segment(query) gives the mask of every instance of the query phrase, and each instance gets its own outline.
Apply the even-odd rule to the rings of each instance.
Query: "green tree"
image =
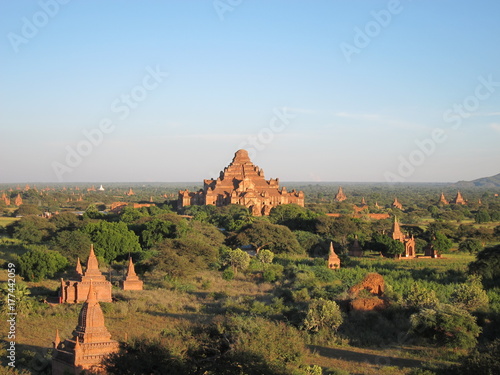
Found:
[[[33,244],[48,240],[55,231],[56,227],[46,219],[41,217],[31,215],[23,217],[18,221],[13,223],[8,226],[8,232],[10,232],[14,238]]]
[[[88,234],[93,244],[94,244],[95,254],[104,258],[105,261],[109,263],[114,260],[119,256],[127,255],[130,253],[137,253],[141,251],[141,249],[138,238],[133,231],[129,230],[126,224],[122,222],[111,223],[111,222],[102,221],[87,223],[81,230],[82,232]]]
[[[455,288],[451,296],[452,303],[470,312],[488,307],[489,299],[486,292],[483,288],[481,281],[481,277],[476,275],[470,275],[467,279],[467,283],[460,284]]]
[[[475,222],[481,224],[479,223],[484,223],[492,221],[491,220],[491,218],[487,210],[482,209],[478,211],[475,216]]]
[[[78,230],[64,230],[57,233],[51,242],[51,245],[63,255],[69,259],[73,264],[78,257],[82,260],[88,256],[89,250],[92,243],[91,239],[89,234],[83,232]]]
[[[141,241],[144,247],[150,248],[156,244],[162,241],[166,238],[174,238],[178,237],[176,225],[170,221],[162,220],[158,218],[155,218],[145,224],[141,236]]]
[[[311,301],[302,325],[305,330],[313,332],[317,332],[322,329],[326,329],[336,331],[343,321],[339,306],[333,301],[327,300],[320,298]]]
[[[15,211],[15,215],[18,216],[38,215],[42,215],[42,211],[37,207],[33,205],[29,204],[23,204],[19,206],[19,208]]]
[[[229,260],[230,264],[233,269],[233,270],[236,275],[238,271],[243,271],[248,268],[248,267],[250,263],[250,258],[249,254],[244,251],[240,249],[234,249],[236,250],[231,250],[229,253]]]
[[[419,284],[415,283],[411,287],[409,292],[405,298],[406,306],[411,309],[416,310],[425,309],[423,308],[432,309],[439,305],[439,301],[434,290],[430,290],[424,287]]]
[[[55,273],[60,271],[67,267],[68,263],[67,259],[56,251],[47,250],[47,247],[37,246],[33,246],[30,250],[19,257],[20,275],[29,281],[40,281],[48,277],[53,277]]]
[[[459,243],[458,249],[459,251],[468,252],[472,254],[478,253],[483,247],[480,241],[476,239],[471,238],[467,238],[467,239]]]
[[[234,237],[232,241],[236,246],[252,245],[258,252],[265,247],[275,253],[293,253],[300,254],[304,252],[293,233],[285,226],[270,223],[263,220],[259,220],[244,227],[241,232]]]
[[[438,252],[438,253],[443,254],[447,253],[451,248],[453,244],[453,242],[444,234],[440,232],[436,232],[434,237],[432,241],[431,241],[434,247]]]
[[[412,332],[416,335],[426,338],[435,344],[448,346],[454,348],[462,348],[466,349],[474,347],[477,343],[477,338],[481,330],[476,322],[476,318],[467,311],[455,306],[446,304],[441,304],[434,308],[425,308],[416,313],[411,315],[410,320]]]
[[[147,215],[142,212],[139,210],[129,206],[126,206],[122,211],[120,214],[120,221],[127,223],[132,223]]]
[[[475,261],[469,264],[469,274],[475,274],[481,276],[484,284],[489,287],[500,286],[500,244],[495,246],[486,248],[478,253],[477,253]]]
[[[69,212],[63,212],[56,215],[54,215],[50,218],[50,222],[55,225],[57,231],[66,230],[72,230],[79,227],[82,222],[76,214]]]
[[[267,264],[271,264],[274,258],[274,253],[268,250],[264,249],[257,254],[257,259],[261,261],[262,263]]]
[[[317,213],[295,204],[282,204],[284,205],[279,205],[271,209],[269,216],[270,221],[275,224],[284,225],[292,230],[315,231],[315,219],[318,215]]]
[[[491,375],[500,374],[500,340],[498,338],[482,347],[477,347],[469,354],[461,359],[459,366],[453,366],[450,370],[449,374],[460,375],[480,374]]]
[[[0,303],[0,312],[5,314],[9,312],[8,298],[15,300],[15,308],[16,312],[20,315],[27,315],[32,311],[35,301],[30,295],[31,293],[26,284],[20,281],[16,281],[15,287],[13,293],[12,291],[7,283],[3,283],[0,287],[0,294],[1,298]],[[9,298],[9,294],[11,295]]]

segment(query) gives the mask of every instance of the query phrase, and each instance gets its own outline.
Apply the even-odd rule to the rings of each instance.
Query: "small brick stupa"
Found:
[[[349,250],[349,256],[357,257],[361,257],[363,254],[363,252],[359,243],[357,236],[356,236],[352,245]]]
[[[342,187],[340,186],[338,190],[338,192],[335,197],[335,201],[340,202],[341,202],[347,199],[347,197],[344,193]]]
[[[140,280],[136,274],[135,271],[134,265],[131,257],[130,256],[127,274],[126,279],[121,282],[121,286],[123,290],[143,290],[143,281]]]
[[[334,250],[333,244],[331,241],[329,249],[328,268],[333,269],[339,269],[340,267],[340,259]]]
[[[112,288],[111,284],[101,272],[99,268],[97,259],[95,255],[93,246],[92,244],[85,272],[82,272],[82,269],[79,258],[75,270],[77,276],[70,280],[66,280],[61,279],[60,299],[60,303],[77,303],[84,302],[89,291],[92,282],[93,287],[97,296],[98,301],[103,302],[112,302],[111,292]]]
[[[105,325],[103,313],[96,296],[92,282],[89,288],[87,297],[80,312],[78,320],[78,324],[72,334],[72,339],[67,339],[61,342],[58,330],[56,332],[56,336],[53,343],[54,351],[52,362],[52,375],[81,374],[83,370],[88,370],[94,373],[99,373],[103,371],[102,365],[102,361],[107,355],[117,352],[119,348],[119,343],[111,339],[111,335]]]

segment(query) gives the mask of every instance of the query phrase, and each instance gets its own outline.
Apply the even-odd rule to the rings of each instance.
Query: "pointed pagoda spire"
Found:
[[[405,237],[401,231],[399,223],[396,216],[394,216],[393,226],[392,231],[392,238],[395,240],[400,240]]]
[[[443,192],[442,191],[438,204],[448,205],[449,203],[446,199]]]
[[[59,334],[59,330],[57,329],[56,328],[56,333],[55,338],[53,344],[53,348],[57,349],[61,341],[60,338]]]
[[[91,304],[91,303],[93,304],[97,303],[96,293],[95,293],[93,285],[92,280],[91,280],[89,289],[86,302],[84,303]]]
[[[128,277],[132,276],[136,276],[134,265],[131,257],[129,257],[129,262],[127,275]]]
[[[362,197],[361,205],[362,203],[362,205],[366,205],[366,201],[364,197]]]
[[[335,253],[333,245],[333,242],[330,242],[329,253],[328,264],[328,268],[332,269],[336,269],[340,268],[340,259],[336,253]]]
[[[78,275],[83,275],[83,272],[81,262],[79,257],[77,257],[77,262],[76,267],[75,269]]]
[[[341,202],[347,199],[347,198],[344,192],[343,191],[342,187],[340,186],[338,190],[338,192],[335,197],[335,199],[337,202]]]
[[[121,283],[123,290],[142,290],[143,288],[143,283],[136,274],[134,265],[131,257],[129,257],[129,261],[127,275],[126,277]]]

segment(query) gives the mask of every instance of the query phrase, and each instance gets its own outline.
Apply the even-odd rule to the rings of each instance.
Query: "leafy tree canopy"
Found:
[[[238,246],[251,245],[257,249],[257,251],[264,248],[268,249],[275,253],[293,253],[300,254],[304,252],[293,233],[285,226],[270,223],[264,220],[259,220],[244,227],[241,232],[236,235],[233,240],[234,244]]]
[[[64,269],[69,264],[66,258],[56,251],[52,251],[42,246],[34,246],[27,252],[19,257],[20,275],[29,281],[39,281],[49,277],[53,277],[55,273]]]

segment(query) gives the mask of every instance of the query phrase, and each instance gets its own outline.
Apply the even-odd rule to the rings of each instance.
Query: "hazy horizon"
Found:
[[[218,1],[128,1],[121,2],[40,0],[0,3],[1,98],[0,183],[20,183],[24,181],[78,183],[93,182],[201,181],[217,177],[240,147],[249,150],[253,162],[264,170],[266,178],[278,178],[282,181],[449,183],[497,175],[500,158],[500,49],[493,47],[500,44],[499,2],[485,1],[332,1],[308,1],[260,0],[236,2]]]

